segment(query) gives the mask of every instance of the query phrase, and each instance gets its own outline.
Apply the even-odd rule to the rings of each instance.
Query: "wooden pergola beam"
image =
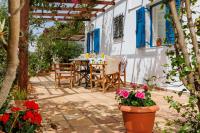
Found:
[[[74,4],[72,8],[73,10],[75,8],[77,4]],[[69,10],[68,12],[68,16],[69,15],[72,10]],[[64,1],[65,0],[63,0],[63,1]]]
[[[93,1],[95,2],[86,0],[81,0],[81,2],[80,0],[78,4],[82,4],[93,5],[98,4],[101,5],[99,4],[106,5],[115,5],[115,2],[111,1]],[[65,0],[47,0],[45,1],[50,2],[63,3],[72,3],[72,2]]]
[[[92,17],[96,17],[96,14],[71,14],[57,13],[39,13],[33,12],[32,15],[35,16],[58,16],[69,17],[67,16],[74,17],[86,17],[91,18]]]
[[[69,7],[71,8],[57,7],[41,7],[37,6],[39,7],[35,6],[32,6],[31,9],[34,10],[51,10],[49,11],[54,10],[69,11],[69,10],[74,11],[85,11],[90,12],[94,11],[99,12],[105,12],[105,9],[97,8],[86,8],[88,7],[84,8],[73,8]]]
[[[35,19],[39,19],[51,21],[90,21],[90,19],[82,18],[37,18]]]

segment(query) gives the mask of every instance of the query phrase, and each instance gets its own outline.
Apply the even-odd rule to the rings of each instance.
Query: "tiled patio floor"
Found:
[[[56,88],[54,84],[54,79],[52,74],[51,76],[47,76],[33,77],[30,81],[32,85],[32,90],[31,97],[37,100],[40,105],[43,118],[42,131],[45,133],[124,133],[125,131],[123,126],[123,122],[121,114],[117,107],[117,104],[115,100],[115,91],[110,91],[106,93],[102,93],[101,91],[91,92],[90,90],[83,87],[76,87],[72,89],[67,88],[67,85],[60,88]],[[176,113],[168,109],[168,105],[169,106],[163,98],[163,96],[169,95],[173,95],[176,99],[184,102],[188,97],[184,96],[180,98],[175,94],[171,92],[167,91],[153,91],[152,94],[153,99],[157,102],[161,109],[157,114],[155,127],[154,132],[160,132],[158,128],[162,129],[166,119],[169,119],[177,117]]]

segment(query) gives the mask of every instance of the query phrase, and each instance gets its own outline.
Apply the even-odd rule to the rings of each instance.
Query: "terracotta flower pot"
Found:
[[[157,112],[159,109],[158,105],[146,107],[141,107],[127,106],[119,105],[119,108],[122,112],[124,123],[126,130],[127,133],[152,133],[153,128],[154,124],[156,110]]]

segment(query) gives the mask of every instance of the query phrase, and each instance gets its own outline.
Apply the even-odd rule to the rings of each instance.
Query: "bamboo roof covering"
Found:
[[[42,19],[50,21],[71,21],[75,20],[80,21],[90,21],[91,19],[92,18],[97,16],[97,13],[104,12],[106,7],[109,6],[115,5],[115,4],[114,0],[45,0],[45,2],[49,4],[49,6],[41,5],[32,5],[31,8],[31,12],[34,18]],[[75,1],[77,2],[72,2]]]

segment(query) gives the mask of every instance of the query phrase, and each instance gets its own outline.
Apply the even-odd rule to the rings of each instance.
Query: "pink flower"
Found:
[[[142,86],[142,90],[143,89],[146,91],[150,88],[145,84]]]
[[[128,93],[130,92],[126,90],[122,90],[121,95],[123,97],[126,99],[127,99],[130,93]]]
[[[116,92],[117,95],[120,95],[122,91],[121,89],[117,89]]]
[[[137,86],[137,84],[135,83],[130,83],[130,84],[132,88],[136,88]]]
[[[117,89],[116,92],[116,94],[123,97],[124,98],[128,98],[128,97],[130,93],[130,92],[124,89]]]
[[[140,99],[144,99],[145,97],[145,93],[143,92],[137,91],[135,95],[135,97],[139,98]]]

